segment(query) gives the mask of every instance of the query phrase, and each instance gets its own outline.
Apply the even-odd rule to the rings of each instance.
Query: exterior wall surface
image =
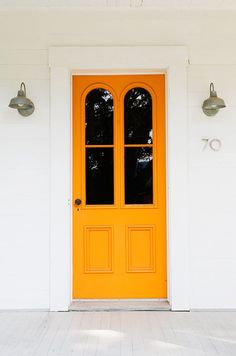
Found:
[[[189,227],[190,285],[190,308],[236,308],[236,227],[235,223],[236,179],[236,93],[235,89],[236,75],[236,49],[235,45],[236,33],[236,12],[166,11],[161,12],[141,9],[123,10],[50,10],[0,11],[0,164],[1,168],[0,181],[0,309],[33,309],[49,308],[50,264],[50,215],[50,114],[48,50],[50,46],[120,46],[183,45],[189,48],[188,82],[189,154],[188,176],[189,220],[185,222]],[[34,115],[28,118],[23,118],[7,107],[10,100],[16,93],[22,80],[26,83],[28,96],[34,101],[36,109]],[[202,102],[208,95],[210,81],[215,82],[215,87],[220,97],[224,98],[227,106],[213,118],[207,118],[201,111]],[[204,138],[219,138],[222,142],[222,148],[218,153],[204,148]]]

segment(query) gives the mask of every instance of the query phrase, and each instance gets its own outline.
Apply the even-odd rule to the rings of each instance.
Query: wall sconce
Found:
[[[217,94],[214,88],[214,84],[212,82],[210,85],[210,97],[203,102],[203,104],[202,108],[205,115],[209,116],[213,116],[217,114],[219,110],[220,109],[226,107],[224,100],[218,97],[217,98]]]
[[[19,113],[21,115],[26,117],[30,115],[34,112],[35,108],[33,102],[29,99],[26,96],[26,87],[23,81],[20,86],[20,90],[18,92],[17,96],[11,99],[9,106],[11,108],[17,109]]]

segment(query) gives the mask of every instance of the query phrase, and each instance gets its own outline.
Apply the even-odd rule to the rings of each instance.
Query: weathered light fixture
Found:
[[[22,82],[20,86],[20,90],[18,92],[17,96],[12,99],[11,100],[9,106],[11,108],[17,109],[19,113],[20,114],[26,117],[30,115],[34,112],[35,108],[33,102],[29,99],[26,96],[26,87],[24,82]]]
[[[212,82],[210,85],[210,97],[203,102],[203,104],[202,108],[204,113],[208,116],[213,116],[217,114],[219,110],[220,109],[226,107],[224,100],[218,97],[217,98],[217,94],[214,88],[214,84]]]

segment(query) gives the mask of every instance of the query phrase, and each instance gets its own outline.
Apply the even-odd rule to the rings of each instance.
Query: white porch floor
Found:
[[[0,312],[0,356],[73,356],[77,355],[90,356],[129,356],[133,355],[142,356],[152,356],[156,355],[167,356],[236,356],[236,312],[194,312],[190,313],[160,312],[137,312],[77,312],[59,313],[37,312]]]

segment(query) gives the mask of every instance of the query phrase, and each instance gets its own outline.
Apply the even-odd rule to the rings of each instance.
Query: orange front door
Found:
[[[102,76],[73,76],[73,246],[73,298],[166,298],[166,193],[165,158],[165,75],[104,75]]]

